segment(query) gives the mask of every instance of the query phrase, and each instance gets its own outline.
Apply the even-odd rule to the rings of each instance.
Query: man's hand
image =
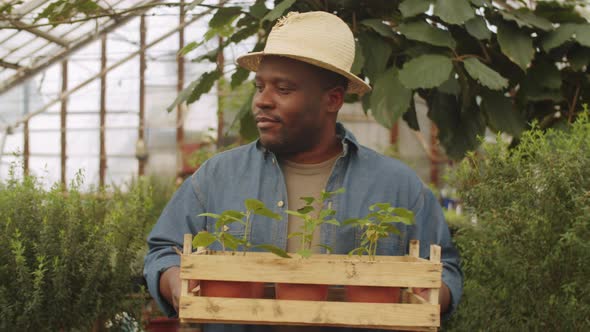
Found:
[[[160,277],[159,286],[160,294],[165,298],[168,303],[172,305],[178,313],[179,302],[181,291],[180,268],[177,266],[173,266],[166,270]]]
[[[441,313],[445,313],[449,309],[451,297],[450,295],[450,291],[446,284],[442,283],[439,293],[439,297],[438,301],[440,305]],[[430,293],[430,288],[413,288],[412,292],[428,300]]]
[[[177,266],[173,266],[165,271],[160,277],[159,285],[161,294],[166,300],[169,303],[173,306],[176,312],[178,312],[182,283],[180,279],[180,268]],[[189,280],[189,289],[192,290],[198,285],[198,280]]]

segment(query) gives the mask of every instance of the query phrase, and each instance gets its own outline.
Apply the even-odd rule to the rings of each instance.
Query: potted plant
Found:
[[[388,237],[392,235],[401,233],[394,224],[400,222],[409,225],[414,223],[414,216],[413,212],[403,208],[393,207],[388,203],[376,203],[369,207],[370,213],[363,218],[354,218],[346,220],[342,225],[352,225],[361,229],[362,233],[360,246],[352,250],[349,255],[356,254],[360,256],[365,254],[370,262],[376,262],[377,245],[380,239]],[[346,299],[350,302],[396,303],[399,303],[400,293],[400,287],[362,286],[345,286]]]
[[[273,212],[265,206],[263,202],[255,199],[247,199],[243,202],[247,211],[225,210],[221,214],[207,213],[203,213],[198,216],[212,218],[216,220],[213,232],[203,231],[199,232],[194,238],[192,243],[194,249],[201,250],[216,242],[220,243],[222,249],[221,253],[216,253],[223,255],[227,254],[235,255],[240,248],[244,255],[252,248],[260,248],[274,253],[283,257],[289,257],[283,250],[271,245],[252,245],[249,240],[253,215],[257,215],[267,217],[276,220],[280,220],[281,216]],[[203,296],[216,297],[253,298],[261,298],[264,294],[264,283],[256,282],[222,281],[218,280],[199,280],[200,291]],[[229,233],[230,225],[234,223],[238,223],[244,225],[244,232],[243,237],[239,238]]]
[[[324,208],[316,211],[314,205],[318,200],[322,203],[334,195],[344,192],[344,187],[332,192],[322,191],[318,198],[312,197],[300,197],[305,202],[305,206],[295,211],[287,209],[286,213],[302,219],[303,221],[300,231],[288,234],[288,238],[297,237],[301,238],[301,244],[300,248],[296,253],[299,259],[305,259],[310,257],[312,253],[312,242],[315,231],[323,224],[327,223],[340,226],[339,222],[332,217],[336,214],[336,211],[330,208]],[[317,301],[326,300],[328,293],[328,285],[307,285],[287,283],[277,283],[275,290],[277,299],[303,300],[313,300]],[[325,247],[329,253],[332,249],[321,243],[316,246]]]

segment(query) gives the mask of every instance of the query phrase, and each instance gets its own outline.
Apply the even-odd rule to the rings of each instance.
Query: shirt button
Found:
[[[279,207],[283,207],[284,206],[284,202],[281,200],[282,201],[278,201],[277,206]]]

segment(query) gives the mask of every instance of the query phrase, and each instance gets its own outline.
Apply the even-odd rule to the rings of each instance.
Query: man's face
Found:
[[[256,92],[253,99],[252,106],[262,145],[277,154],[292,154],[309,151],[317,145],[323,132],[330,120],[326,111],[326,102],[320,76],[313,66],[288,58],[273,56],[266,56],[261,63],[255,77]]]

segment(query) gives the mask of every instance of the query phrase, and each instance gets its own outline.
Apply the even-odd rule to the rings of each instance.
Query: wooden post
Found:
[[[140,51],[139,55],[140,59],[140,70],[139,109],[139,120],[138,137],[138,141],[144,141],[145,111],[145,77],[146,61],[145,57],[146,41],[146,28],[145,17],[143,14],[140,19]],[[145,172],[145,159],[138,159],[138,173],[141,177]]]
[[[419,245],[419,240],[410,240],[409,253],[410,256],[414,257],[419,258],[419,249],[420,243]]]
[[[217,81],[217,91],[218,109],[217,113],[218,117],[217,140],[217,147],[220,148],[223,144],[224,117],[223,93],[222,89],[223,87],[221,83],[223,82],[223,78]],[[218,70],[223,73],[224,63],[224,56],[222,47],[223,41],[223,37],[220,36],[218,39],[219,47],[219,51],[217,55],[217,60]]]
[[[438,133],[438,129],[434,123],[431,123],[430,130],[430,144],[431,156],[432,156],[430,164],[431,168],[430,171],[430,182],[436,186],[440,185],[439,184],[439,176],[438,161],[439,157],[438,144],[438,138],[437,140]]]
[[[99,139],[100,143],[99,162],[99,186],[104,188],[106,165],[106,157],[105,134],[106,112],[106,64],[107,60],[106,57],[106,53],[107,35],[103,34],[101,37],[101,79],[100,102],[100,126]]]
[[[184,234],[183,251],[183,255],[190,255],[192,252],[192,234]],[[187,296],[189,292],[189,280],[185,279],[182,279],[181,282],[182,282],[181,289],[181,296]]]
[[[176,160],[180,160],[181,165],[177,167],[177,172],[179,176],[182,172],[184,155],[183,154],[184,137],[183,114],[185,103],[179,103],[177,106],[176,129],[176,146],[177,152],[180,157]],[[178,78],[177,83],[177,92],[180,93],[184,87],[184,56],[179,54],[177,57],[177,74]],[[179,30],[179,51],[184,47],[184,27],[185,15],[184,0],[181,0],[180,5],[179,25],[182,27]]]
[[[25,176],[29,174],[29,168],[30,146],[29,120],[24,122],[23,133],[23,171]],[[29,82],[24,84],[24,113],[27,114],[30,112],[30,103],[29,105],[30,97],[30,93],[29,89],[30,87]],[[0,153],[4,152],[0,149]]]
[[[430,261],[434,263],[440,263],[441,259],[441,247],[437,245],[431,245],[430,252]],[[430,291],[430,295],[429,300],[430,304],[437,305],[439,304],[439,293],[440,289],[438,288],[432,288]]]
[[[61,152],[60,156],[61,166],[61,182],[65,191],[67,187],[66,181],[66,164],[67,156],[66,127],[67,104],[68,98],[61,99],[60,122],[60,134]],[[66,59],[62,63],[62,84],[61,89],[63,95],[68,91],[68,63]]]

